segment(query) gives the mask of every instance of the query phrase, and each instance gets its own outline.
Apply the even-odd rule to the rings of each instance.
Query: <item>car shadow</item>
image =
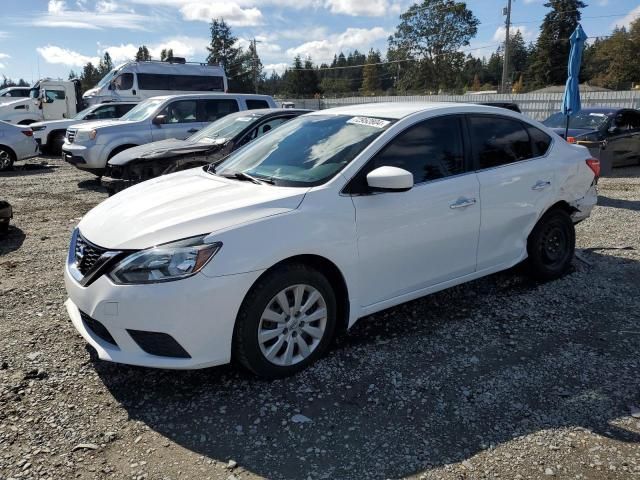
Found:
[[[107,193],[106,187],[102,186],[101,181],[99,177],[92,178],[86,179],[78,182],[78,187],[82,189],[89,190],[102,193]]]
[[[19,228],[10,223],[8,231],[5,235],[0,235],[0,256],[2,256],[19,249],[22,245],[27,235]]]
[[[625,209],[637,211],[640,211],[640,201],[636,200],[629,200],[613,198],[608,197],[600,194],[598,197],[598,202],[596,203],[600,206]]]
[[[43,161],[39,163],[28,162],[23,164],[17,165],[14,164],[10,170],[0,172],[0,178],[5,177],[13,177],[29,175],[35,175],[54,172],[60,166],[56,165],[50,164],[47,161]]]
[[[134,420],[138,420],[178,444],[208,458],[224,462],[233,459],[244,469],[268,478],[398,478],[467,459],[478,453],[518,437],[546,429],[580,427],[620,442],[640,443],[638,434],[615,425],[616,420],[629,414],[628,405],[640,401],[637,353],[640,349],[640,335],[627,335],[622,332],[638,329],[629,306],[614,308],[610,290],[592,282],[591,269],[607,269],[606,280],[623,294],[635,295],[640,262],[582,250],[589,263],[575,261],[573,272],[563,279],[548,283],[534,282],[520,275],[519,269],[492,275],[364,318],[338,340],[327,356],[295,377],[264,382],[232,366],[185,372],[154,370],[110,364],[92,358],[101,380]]]

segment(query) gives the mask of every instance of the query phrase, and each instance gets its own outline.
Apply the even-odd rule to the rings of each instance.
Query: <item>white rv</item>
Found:
[[[116,101],[121,102],[138,102],[152,97],[166,95],[212,92],[227,92],[227,80],[224,70],[221,66],[212,66],[202,63],[187,63],[183,59],[173,58],[169,61],[152,61],[128,62],[115,68],[101,79],[97,86],[84,93],[83,98],[87,106],[99,103]]]
[[[30,88],[30,95],[26,97],[18,97],[9,101],[0,103],[0,120],[13,124],[28,125],[34,122],[72,118],[82,109],[80,93],[80,85],[78,80],[67,81],[48,79],[41,79]]]

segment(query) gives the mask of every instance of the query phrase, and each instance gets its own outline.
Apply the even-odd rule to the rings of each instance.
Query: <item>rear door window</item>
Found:
[[[246,101],[247,109],[251,110],[252,109],[258,109],[269,108],[270,106],[267,101],[263,100],[253,99],[247,99]]]
[[[201,109],[200,120],[198,121],[207,122],[212,122],[229,114],[239,111],[238,101],[234,99],[212,99],[210,100],[200,100]]]
[[[117,114],[116,112],[117,118],[118,118],[122,116],[130,110],[136,105],[134,104],[123,104],[121,105],[117,105],[116,108]]]
[[[491,115],[469,116],[470,135],[472,146],[477,159],[479,169],[484,169],[502,166],[535,157],[529,135],[523,124],[517,120]]]

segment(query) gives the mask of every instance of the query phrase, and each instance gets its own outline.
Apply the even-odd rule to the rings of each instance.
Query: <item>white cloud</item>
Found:
[[[282,75],[284,72],[286,68],[288,68],[289,64],[285,63],[273,63],[275,64],[270,64],[264,65],[263,70],[264,73],[268,76],[270,76],[273,71],[279,75]]]
[[[326,0],[325,5],[332,13],[349,15],[352,16],[384,16],[390,13],[399,13],[400,9],[399,5],[393,5],[388,2],[388,0],[369,0],[365,1],[361,0]]]
[[[262,12],[257,8],[243,8],[233,1],[217,0],[201,0],[187,3],[179,8],[184,20],[210,22],[212,18],[224,18],[229,25],[240,27],[253,26],[263,23]]]
[[[516,32],[520,32],[525,42],[527,43],[536,39],[538,34],[537,30],[532,31],[527,26],[522,26],[512,25],[510,28],[510,36],[513,36]],[[496,30],[493,36],[493,42],[504,42],[506,33],[506,28],[503,26],[499,26]]]
[[[52,45],[46,45],[48,46],[35,48],[40,55],[47,63],[56,64],[60,64],[69,66],[80,67],[84,66],[86,63],[91,62],[95,65],[100,61],[99,56],[92,57],[86,56],[72,50]]]
[[[0,62],[0,69],[2,69],[6,68],[6,65]]]
[[[599,0],[597,3],[598,5],[603,7],[609,5],[609,0]]]
[[[11,56],[7,54],[3,53],[0,53],[0,60],[5,59],[11,58]]]
[[[335,53],[345,50],[359,49],[363,51],[367,51],[375,41],[389,37],[390,33],[381,27],[374,27],[370,29],[354,28],[348,28],[344,33],[329,35],[327,39],[307,42],[293,48],[288,49],[286,53],[290,58],[299,55],[303,57],[310,56],[315,63],[331,62]]]
[[[165,39],[159,42],[146,44],[147,48],[154,59],[159,59],[162,49],[172,49],[175,56],[184,57],[189,61],[200,61],[204,62],[208,53],[206,47],[209,43],[209,38],[197,37],[178,36]],[[102,55],[108,51],[115,64],[134,59],[140,45],[129,44],[111,45],[112,46],[99,45],[98,52]]]
[[[625,16],[621,19],[616,21],[611,24],[611,28],[620,27],[624,27],[628,29],[633,21],[640,18],[640,5],[633,9]]]
[[[20,23],[40,27],[67,28],[95,30],[118,28],[132,30],[148,30],[150,22],[158,19],[148,15],[140,15],[118,4],[113,0],[99,0],[95,5],[95,12],[84,9],[85,2],[77,2],[78,10],[68,10],[65,0],[49,0],[48,4],[47,13],[42,13]]]

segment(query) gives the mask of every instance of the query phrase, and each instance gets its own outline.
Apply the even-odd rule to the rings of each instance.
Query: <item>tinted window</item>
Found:
[[[218,76],[179,75],[170,75],[156,74],[138,73],[138,87],[142,90],[162,90],[185,91],[223,91],[224,87],[223,78]]]
[[[478,159],[480,169],[495,167],[534,157],[529,136],[521,122],[502,117],[488,116],[470,116],[471,139],[475,154]]]
[[[545,155],[550,145],[551,141],[551,137],[541,130],[537,128],[530,125],[527,125],[526,127],[532,142],[534,154],[534,156],[541,156]]]
[[[133,82],[134,78],[132,73],[125,73],[120,75],[116,78],[114,83],[116,90],[130,90],[133,86]]]
[[[635,112],[631,111],[624,111],[616,115],[615,120],[615,126],[621,130],[626,131],[631,130],[635,130],[640,128],[640,115]]]
[[[449,176],[464,173],[464,158],[459,116],[448,116],[426,121],[412,127],[401,133],[377,155],[372,160],[367,172],[382,166],[392,166],[404,169],[412,173],[416,184]]]
[[[185,123],[197,122],[197,100],[179,100],[171,103],[166,107],[163,110],[160,114],[166,116],[165,124]]]
[[[246,101],[247,109],[251,110],[252,109],[256,109],[269,108],[269,105],[267,101],[263,100],[247,99]]]
[[[123,105],[118,105],[116,106],[117,112],[117,116],[118,118],[122,116],[130,110],[136,105],[134,104],[121,104]]]
[[[231,113],[239,111],[239,109],[237,101],[232,99],[213,99],[211,100],[202,100],[202,119],[199,121],[211,122],[223,117]]]

